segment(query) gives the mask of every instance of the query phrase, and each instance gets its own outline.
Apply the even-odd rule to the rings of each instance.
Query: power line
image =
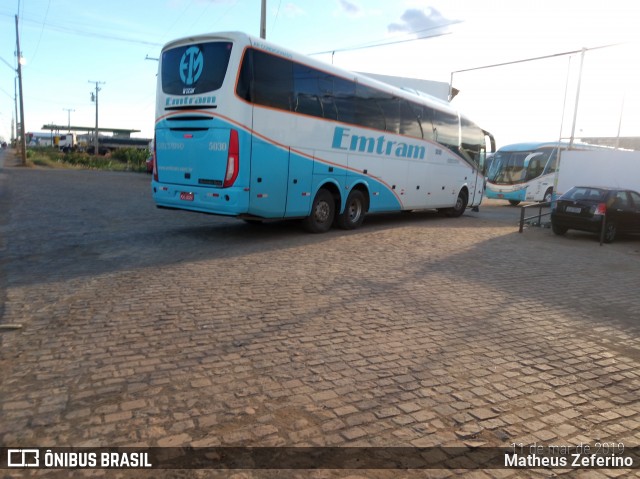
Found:
[[[145,45],[157,47],[162,47],[161,43],[142,40],[100,32],[83,30],[83,29],[75,27],[69,27],[62,25],[49,22],[41,23],[34,20],[24,19],[20,19],[22,24],[26,23],[34,25],[48,30],[91,38],[98,38]],[[7,16],[9,15],[0,14],[0,16]]]
[[[611,44],[600,46],[570,51],[530,58],[518,60],[483,66],[464,69],[451,72],[454,73],[459,73],[483,69],[505,66],[527,62],[553,58],[563,56],[572,55],[578,53],[580,53],[584,50],[595,50],[619,46],[623,45],[623,43],[618,43],[614,44]]]
[[[15,72],[16,70],[16,68],[10,64],[5,60],[1,57],[0,56],[0,60],[6,64],[8,66]]]
[[[624,43],[617,43],[615,44],[611,44],[588,48],[586,48],[541,56],[506,62],[470,68],[453,71],[451,72],[450,81],[450,91],[449,100],[453,99],[452,93],[453,89],[453,78],[454,74],[499,67],[513,65],[528,62],[554,58],[563,56],[572,55],[586,51],[604,49],[624,45]]]
[[[50,8],[51,0],[49,0],[47,6],[44,19],[42,23],[42,26],[36,47],[34,52],[32,56],[31,57],[31,62],[36,56],[41,42],[45,24],[48,17],[49,10]]]
[[[352,51],[363,49],[373,48],[390,45],[418,41],[424,39],[434,38],[449,35],[453,32],[443,32],[435,34],[423,36],[419,36],[415,38],[402,39],[400,40],[384,41],[373,43],[371,42],[367,44],[329,50],[308,54],[311,55],[317,55],[341,52]],[[419,34],[427,31],[431,31],[461,23],[461,21],[454,21],[446,24],[432,27],[414,32],[408,33],[411,35]]]

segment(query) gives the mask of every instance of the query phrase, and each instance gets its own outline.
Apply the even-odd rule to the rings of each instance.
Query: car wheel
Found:
[[[468,198],[467,194],[465,190],[461,190],[457,198],[455,206],[446,210],[446,215],[449,217],[457,217],[461,216],[464,212],[466,208],[468,202]]]
[[[607,243],[612,243],[615,239],[617,231],[616,225],[613,223],[607,223],[605,226],[604,238],[604,242]]]
[[[334,220],[335,212],[335,203],[332,195],[327,189],[320,189],[317,194],[312,204],[311,213],[303,222],[304,226],[309,232],[316,233],[323,233],[329,230]]]
[[[358,190],[352,190],[346,201],[344,212],[337,217],[337,223],[340,228],[347,230],[356,229],[362,224],[366,210],[366,203],[364,194]]]
[[[521,201],[519,200],[508,200],[511,206],[515,206],[519,205]]]
[[[552,230],[554,234],[561,236],[565,234],[568,230],[568,228],[557,225],[552,223]]]

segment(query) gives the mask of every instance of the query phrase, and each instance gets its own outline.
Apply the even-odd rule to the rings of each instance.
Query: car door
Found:
[[[629,196],[628,192],[624,190],[615,191],[613,202],[610,208],[608,208],[607,214],[611,221],[615,222],[618,232],[626,232],[632,230],[633,218],[633,213],[632,208],[633,204]]]
[[[629,191],[629,195],[631,199],[632,204],[630,210],[630,231],[640,233],[640,194],[634,191]]]

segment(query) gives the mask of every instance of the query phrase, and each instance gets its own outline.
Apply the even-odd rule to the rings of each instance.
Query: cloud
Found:
[[[284,6],[283,10],[283,14],[289,18],[294,18],[299,17],[303,15],[305,15],[305,11],[300,7],[292,3],[289,3]]]
[[[429,30],[434,30],[441,26],[446,31],[446,25],[450,24],[452,21],[443,16],[439,11],[432,7],[430,7],[425,11],[418,9],[408,9],[402,14],[400,23],[392,23],[387,26],[390,33],[416,33]]]
[[[362,10],[359,5],[351,1],[347,0],[339,0],[339,4],[343,12],[350,16],[357,16],[361,14]]]

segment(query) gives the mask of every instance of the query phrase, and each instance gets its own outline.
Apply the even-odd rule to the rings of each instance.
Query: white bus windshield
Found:
[[[551,150],[533,151],[498,151],[494,156],[487,177],[488,181],[495,184],[509,185],[523,183],[548,172],[544,171],[553,165],[548,165],[550,157],[555,158],[555,149]]]

